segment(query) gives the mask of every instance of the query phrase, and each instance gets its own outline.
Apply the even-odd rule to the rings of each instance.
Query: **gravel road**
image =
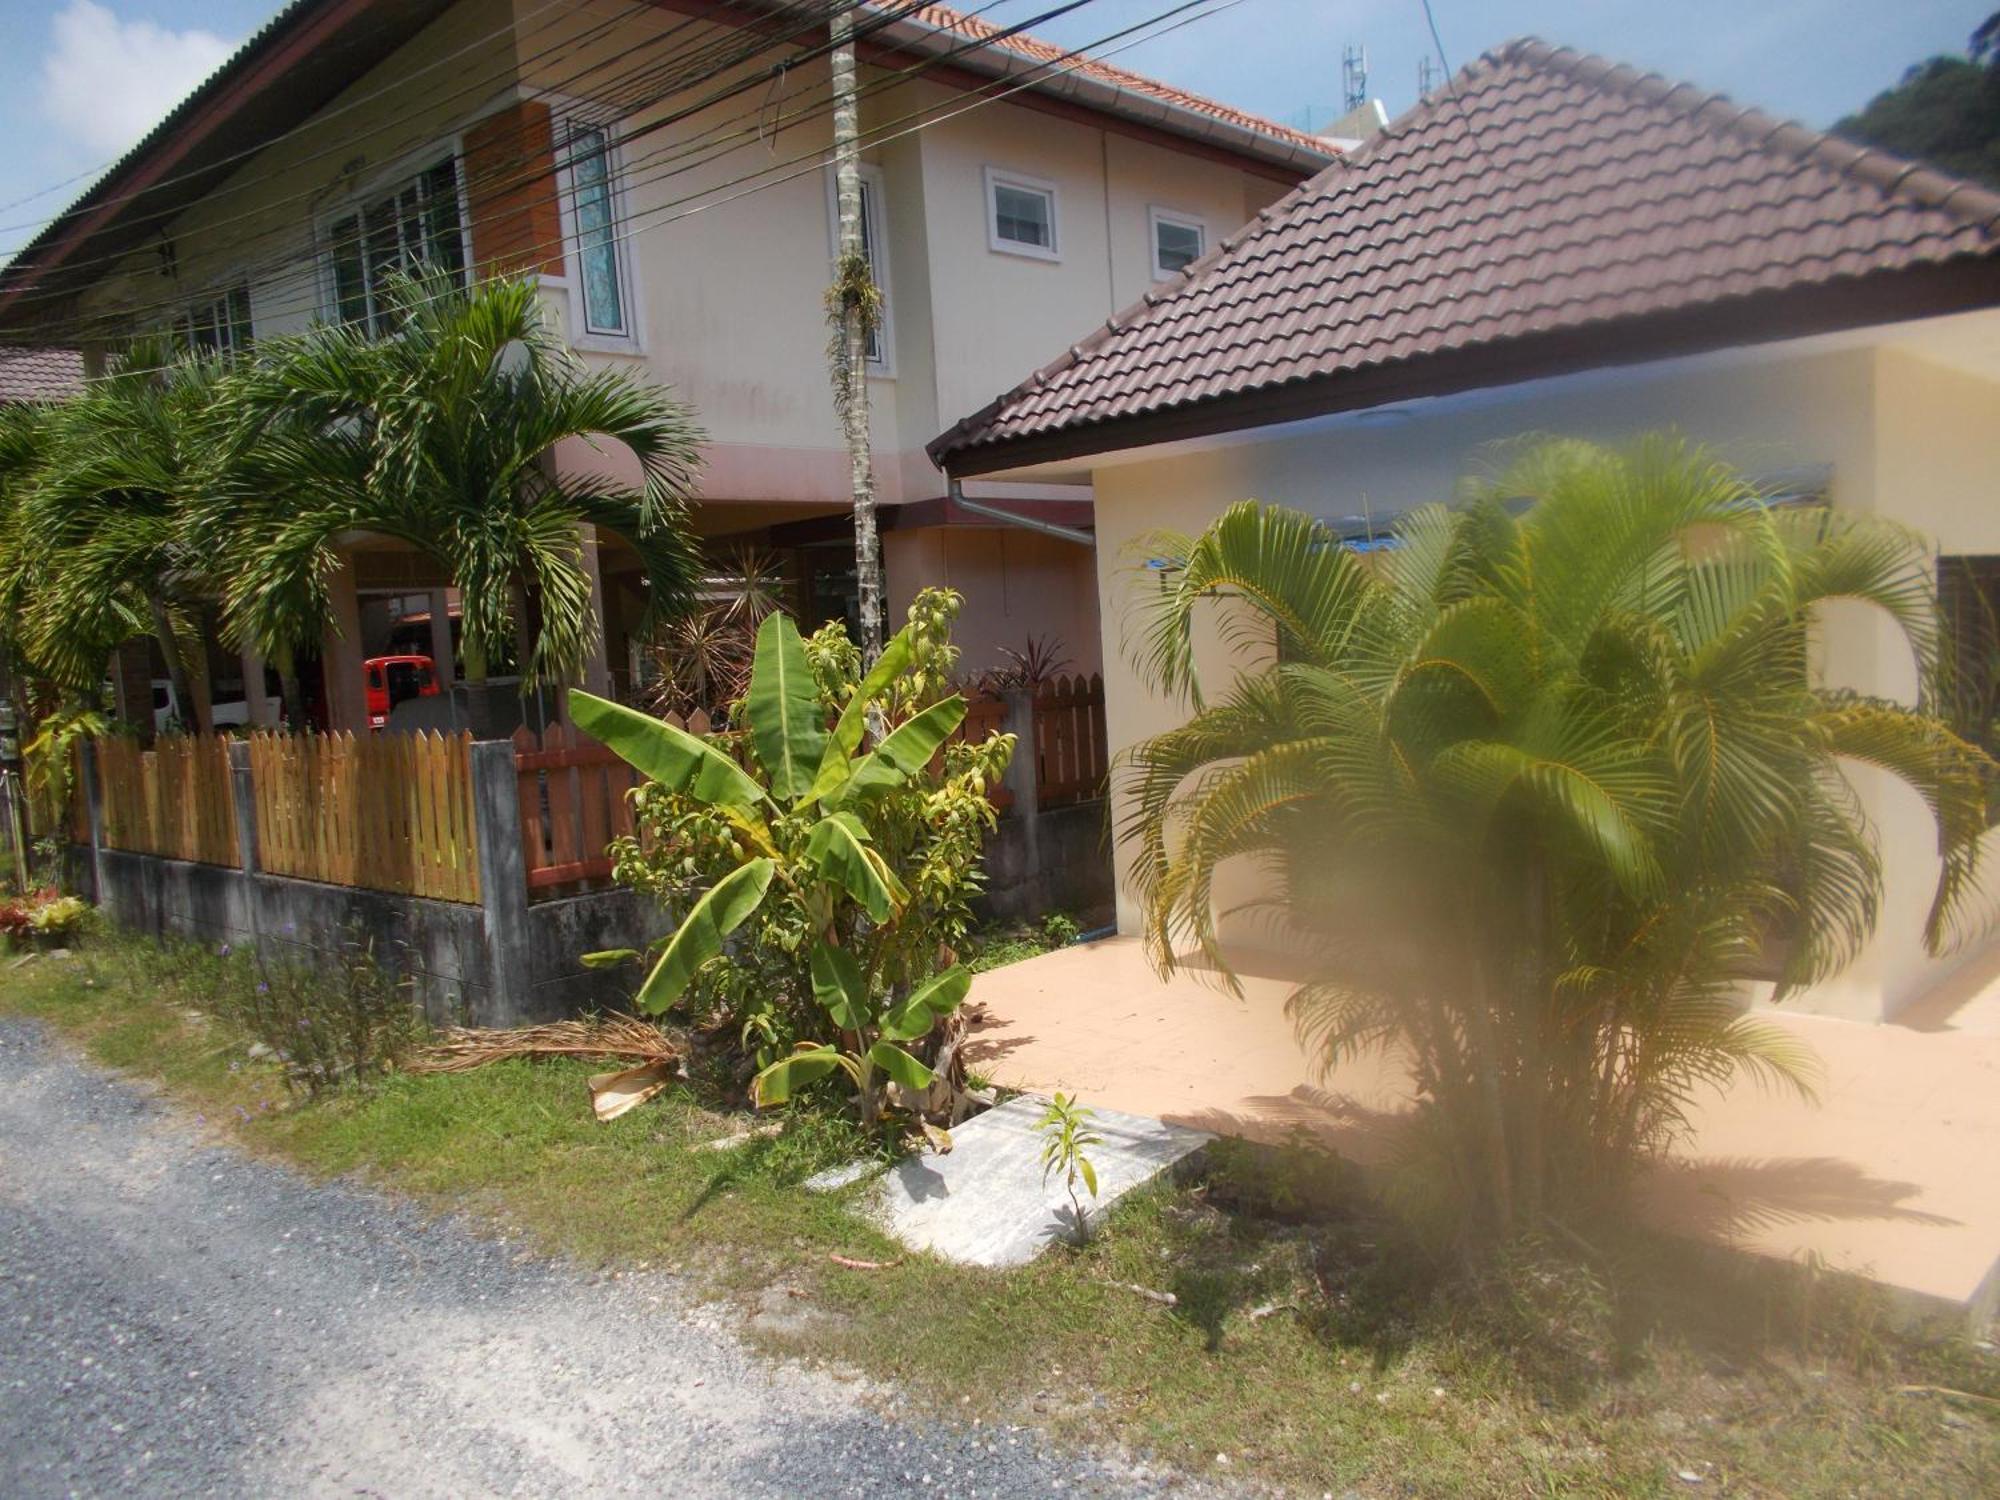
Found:
[[[894,1394],[754,1356],[730,1336],[726,1312],[692,1304],[668,1277],[595,1278],[372,1193],[318,1184],[233,1151],[129,1082],[76,1061],[32,1024],[0,1018],[0,1495],[343,1495],[1004,1496],[1188,1494],[1158,1474],[1050,1451],[1029,1432],[907,1423],[888,1415]]]

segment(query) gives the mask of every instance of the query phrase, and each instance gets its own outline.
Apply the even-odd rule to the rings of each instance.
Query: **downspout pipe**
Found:
[[[1093,533],[1017,514],[1003,508],[968,499],[963,494],[960,480],[952,479],[949,483],[949,499],[953,505],[975,515],[1032,531],[1074,544],[1092,548],[1097,545]]]

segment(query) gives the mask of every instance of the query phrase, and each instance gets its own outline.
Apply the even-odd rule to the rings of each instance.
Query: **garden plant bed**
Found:
[[[1653,1237],[1591,1228],[1592,1254],[1554,1244],[1473,1286],[1417,1257],[1324,1156],[1302,1149],[1254,1152],[1219,1142],[1199,1179],[1144,1188],[1117,1207],[1087,1248],[1054,1250],[1024,1268],[985,1272],[906,1252],[857,1215],[849,1197],[805,1192],[804,1178],[854,1156],[864,1142],[843,1117],[800,1110],[782,1131],[722,1152],[697,1149],[753,1122],[679,1087],[608,1126],[592,1121],[583,1084],[591,1062],[504,1063],[458,1075],[403,1075],[302,1102],[228,1023],[206,1015],[197,985],[145,942],[105,939],[0,974],[0,1010],[43,1018],[96,1060],[149,1077],[221,1134],[318,1174],[355,1174],[425,1204],[521,1230],[542,1248],[596,1265],[676,1270],[691,1290],[739,1308],[746,1336],[778,1353],[865,1370],[958,1417],[1031,1422],[1067,1439],[1119,1445],[1199,1473],[1271,1482],[1289,1493],[1385,1495],[1651,1494],[1991,1494],[2000,1484],[2000,1360],[1971,1340],[1915,1344],[1889,1333],[1878,1300],[1846,1280],[1786,1266],[1719,1266]]]

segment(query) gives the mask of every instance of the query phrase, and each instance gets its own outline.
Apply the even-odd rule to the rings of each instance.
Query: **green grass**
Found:
[[[1711,1260],[1651,1240],[1601,1242],[1605,1262],[1592,1269],[1550,1255],[1516,1264],[1477,1290],[1429,1271],[1348,1185],[1299,1156],[1222,1151],[1203,1181],[1134,1195],[1092,1244],[1004,1274],[973,1271],[902,1253],[846,1207],[796,1184],[857,1149],[858,1134],[837,1116],[799,1115],[784,1135],[719,1153],[695,1149],[746,1122],[679,1089],[606,1126],[590,1118],[581,1063],[504,1063],[460,1075],[406,1076],[300,1103],[223,1022],[204,1018],[148,945],[103,939],[75,958],[0,971],[0,1009],[44,1017],[97,1060],[157,1080],[166,1093],[245,1146],[322,1174],[350,1174],[492,1223],[590,1264],[676,1268],[699,1294],[740,1306],[746,1336],[773,1351],[843,1364],[903,1382],[908,1407],[1039,1424],[1064,1437],[1124,1445],[1203,1473],[1218,1466],[1308,1495],[1353,1488],[1363,1495],[1967,1495],[2000,1493],[2000,1373],[1991,1354],[1963,1342],[1911,1344],[1887,1333],[1875,1302],[1840,1279]],[[841,1268],[832,1254],[892,1264],[874,1272]],[[1175,1293],[1167,1308],[1123,1284]]]

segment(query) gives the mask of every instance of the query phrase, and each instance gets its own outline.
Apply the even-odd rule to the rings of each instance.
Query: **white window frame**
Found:
[[[894,298],[891,285],[888,212],[885,175],[880,164],[861,161],[858,172],[865,187],[863,209],[868,218],[868,238],[873,251],[870,263],[871,275],[881,295],[881,314],[876,334],[876,353],[867,359],[867,374],[872,378],[893,379],[895,375]],[[836,172],[830,165],[824,174],[828,221],[829,261],[837,261],[839,253],[839,210]]]
[[[218,329],[226,333],[235,327],[228,314],[228,302],[235,291],[241,289],[244,295],[245,315],[245,342],[240,348],[231,340],[214,350],[228,360],[246,353],[255,342],[255,313],[254,298],[248,276],[232,275],[209,285],[180,304],[167,320],[162,331],[177,347],[181,347],[181,326],[184,321],[188,324],[188,338],[185,347],[192,350],[196,345],[193,336],[194,313],[199,310],[213,310],[219,303],[224,310]]]
[[[1195,257],[1197,261],[1208,253],[1208,238],[1206,222],[1199,217],[1159,205],[1148,205],[1148,243],[1152,277],[1155,282],[1169,280],[1181,272],[1164,267],[1160,259],[1159,227],[1163,224],[1194,230],[1199,236],[1199,247]]]
[[[1058,187],[1054,182],[988,165],[983,168],[983,185],[989,251],[1054,262],[1061,260],[1060,199]],[[1002,186],[1042,195],[1049,201],[1050,245],[1043,247],[1001,237],[998,230],[997,188]]]
[[[478,281],[477,265],[473,253],[472,228],[462,133],[453,132],[408,153],[382,169],[356,181],[345,194],[321,206],[314,216],[313,229],[320,284],[320,317],[328,322],[341,321],[333,228],[347,218],[363,215],[371,200],[377,199],[439,165],[448,155],[453,162],[462,258],[468,287]],[[373,308],[368,315],[372,332]]]
[[[560,276],[542,274],[541,283],[566,289],[569,310],[565,322],[570,346],[581,351],[643,355],[645,318],[638,284],[637,257],[632,254],[626,188],[619,137],[613,124],[588,121],[557,111],[552,122],[552,146],[557,162],[557,181],[564,254],[564,273]],[[581,236],[569,146],[570,137],[576,130],[591,130],[603,133],[613,228],[612,244],[627,328],[621,332],[590,327],[584,284]]]

